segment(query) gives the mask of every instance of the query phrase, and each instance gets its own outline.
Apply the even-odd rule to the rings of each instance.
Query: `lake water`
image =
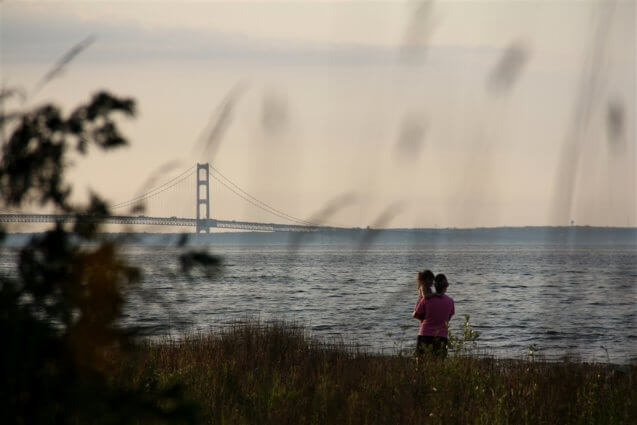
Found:
[[[450,282],[448,293],[455,301],[456,314],[451,323],[452,330],[460,332],[465,314],[469,315],[473,328],[481,332],[478,343],[481,354],[515,358],[524,358],[532,344],[538,349],[538,354],[550,359],[568,356],[590,361],[628,362],[637,360],[637,329],[635,311],[637,299],[637,245],[505,243],[439,243],[434,246],[407,244],[376,244],[363,251],[347,244],[310,244],[293,251],[285,244],[222,245],[210,247],[208,251],[224,258],[223,272],[213,280],[199,276],[189,280],[177,271],[178,248],[128,246],[125,251],[128,260],[144,269],[143,291],[131,292],[123,320],[124,324],[138,326],[148,335],[161,335],[223,327],[243,319],[282,319],[296,322],[306,327],[315,336],[360,344],[373,351],[389,353],[413,348],[419,323],[410,317],[416,298],[416,272],[425,268],[446,274]]]

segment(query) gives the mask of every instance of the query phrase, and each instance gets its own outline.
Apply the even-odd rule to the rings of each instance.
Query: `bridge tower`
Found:
[[[209,189],[209,164],[207,163],[201,164],[197,163],[196,182],[196,189],[197,193],[196,202],[196,233],[200,233],[202,232],[209,233],[210,206]],[[204,214],[202,216],[202,209],[204,210]]]

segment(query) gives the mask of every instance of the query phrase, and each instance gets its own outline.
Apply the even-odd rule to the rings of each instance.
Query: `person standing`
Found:
[[[421,321],[417,341],[417,354],[421,355],[428,351],[436,355],[444,358],[447,354],[448,334],[448,324],[455,312],[455,308],[453,299],[445,294],[449,285],[445,275],[441,273],[435,276],[434,285],[436,291],[435,295],[425,297],[421,299],[413,313],[413,317]]]

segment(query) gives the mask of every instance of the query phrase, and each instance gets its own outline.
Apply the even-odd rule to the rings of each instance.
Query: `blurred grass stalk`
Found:
[[[566,360],[559,362],[508,360],[451,354],[446,360],[428,358],[419,363],[410,355],[380,355],[366,352],[355,346],[314,340],[304,328],[288,323],[243,322],[220,333],[190,335],[184,339],[142,343],[133,359],[122,360],[124,373],[120,379],[152,387],[182,382],[188,397],[201,406],[203,423],[230,423],[237,424],[328,423],[335,424],[380,423],[403,424],[420,423],[463,424],[530,423],[534,424],[581,423],[625,424],[637,422],[637,364],[621,367],[605,364],[592,364]]]

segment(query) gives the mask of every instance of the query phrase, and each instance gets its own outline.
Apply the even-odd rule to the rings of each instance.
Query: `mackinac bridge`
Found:
[[[300,218],[295,217],[275,208],[250,194],[208,163],[197,163],[195,167],[190,167],[178,175],[160,185],[147,190],[126,201],[116,203],[110,206],[113,214],[105,217],[95,217],[95,219],[107,224],[167,226],[188,227],[193,228],[198,233],[208,233],[214,228],[273,232],[278,231],[301,232],[313,232],[322,229],[336,229],[336,227],[322,226]],[[215,219],[212,215],[211,188],[211,178],[241,200],[276,217],[278,222],[257,222]],[[71,221],[76,219],[78,215],[68,214],[42,214],[4,210],[0,210],[0,223],[50,223]],[[167,204],[178,205],[182,204],[171,199],[175,192],[183,192],[192,191],[194,202],[190,207],[194,214],[190,217],[174,215],[164,216],[145,215],[149,204],[160,205],[164,211]],[[114,213],[119,211],[128,211],[121,214]],[[86,215],[83,219],[92,219]]]

